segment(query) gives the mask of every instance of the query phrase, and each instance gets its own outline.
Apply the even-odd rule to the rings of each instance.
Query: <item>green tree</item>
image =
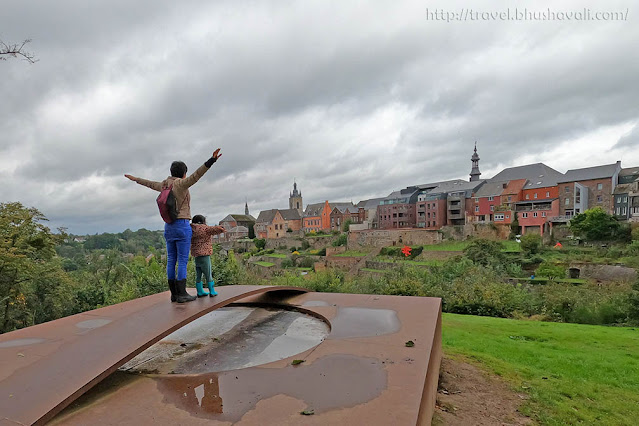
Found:
[[[499,264],[503,263],[504,257],[502,252],[503,248],[503,244],[501,242],[484,239],[475,239],[463,250],[466,257],[474,262],[474,263],[486,266]]]
[[[539,265],[539,267],[535,270],[535,274],[540,277],[545,277],[551,279],[561,278],[565,278],[566,274],[566,267],[560,264],[553,263],[549,262],[544,262]]]
[[[42,222],[48,220],[41,212],[34,208],[26,208],[20,202],[0,203],[0,314],[0,331],[5,332],[34,323],[34,315],[29,310],[29,297],[33,295],[32,280],[45,277],[61,271],[59,265],[52,269],[48,268],[48,263],[56,255],[55,248],[56,238]]]
[[[266,239],[255,239],[254,241],[254,245],[255,245],[257,249],[262,250],[265,248],[266,244]]]
[[[542,239],[540,235],[536,234],[526,234],[521,237],[521,241],[520,246],[523,254],[528,257],[535,254],[539,253],[541,251],[542,243]]]
[[[348,232],[349,230],[350,224],[351,226],[352,221],[351,219],[347,219],[342,225],[342,231],[344,232]]]
[[[573,233],[578,236],[592,241],[613,240],[625,238],[628,231],[624,229],[615,217],[607,213],[600,207],[595,207],[575,216],[570,222],[570,228]]]

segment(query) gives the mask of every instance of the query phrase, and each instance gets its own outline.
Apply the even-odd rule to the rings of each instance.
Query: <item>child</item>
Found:
[[[211,265],[210,256],[212,253],[212,236],[218,234],[225,232],[225,228],[218,226],[207,226],[205,217],[201,215],[195,215],[192,220],[191,226],[192,230],[191,251],[191,255],[195,258],[196,272],[196,281],[197,297],[203,297],[207,295],[212,297],[218,295],[214,288],[214,283],[211,272]],[[207,281],[210,293],[205,292],[203,289],[202,275]]]

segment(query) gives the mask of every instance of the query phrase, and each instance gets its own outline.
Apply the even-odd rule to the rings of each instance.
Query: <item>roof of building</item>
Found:
[[[621,183],[617,185],[616,184],[615,190],[614,188],[613,194],[628,194],[632,188],[632,184],[630,183]]]
[[[320,216],[325,204],[325,202],[320,203],[308,204],[306,209],[303,214],[304,217],[313,217]],[[329,202],[329,207],[331,211],[336,207],[340,207],[340,208],[344,207],[353,206],[352,202]]]
[[[366,210],[373,209],[377,207],[384,198],[375,198],[373,199],[363,200],[358,203],[356,207],[362,207]]]
[[[248,228],[243,226],[238,226],[234,227],[229,230],[228,229],[228,233],[248,233]]]
[[[346,206],[335,206],[333,210],[333,212],[336,208],[342,214],[347,212],[350,213],[358,213],[359,211],[358,207],[357,207],[353,205],[348,205]]]
[[[284,210],[279,210],[279,211],[281,215],[284,220],[301,220],[301,216],[298,210],[296,209],[286,209]]]
[[[625,168],[620,171],[618,180],[618,184],[629,183],[633,182],[639,179],[639,167],[634,167],[630,168]]]
[[[566,182],[572,182],[588,180],[610,178],[614,176],[620,169],[620,162],[611,164],[591,167],[569,170],[565,173],[564,177],[558,180],[559,183]]]
[[[266,210],[260,211],[260,212],[256,221],[256,222],[261,223],[271,223],[273,220],[278,209],[269,209],[271,210]]]
[[[508,185],[507,181],[488,181],[483,185],[474,193],[473,197],[482,197],[497,196],[501,195],[507,186]]]
[[[256,220],[252,215],[236,214],[230,214],[220,221],[221,222],[233,221],[238,222],[255,222]]]
[[[507,181],[519,179],[527,179],[528,181],[522,189],[532,189],[546,187],[556,186],[559,180],[565,176],[561,173],[542,163],[532,164],[507,168],[503,170],[492,178],[491,181]]]
[[[502,195],[515,195],[519,193],[524,187],[527,181],[527,179],[516,179],[514,180],[510,180],[508,183],[507,187],[503,190]]]

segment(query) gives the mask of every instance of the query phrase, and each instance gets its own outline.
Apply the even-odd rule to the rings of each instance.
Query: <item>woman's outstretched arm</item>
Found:
[[[150,188],[157,191],[161,191],[162,190],[162,186],[161,182],[152,181],[132,176],[133,175],[125,174],[124,176],[129,179],[139,184]]]

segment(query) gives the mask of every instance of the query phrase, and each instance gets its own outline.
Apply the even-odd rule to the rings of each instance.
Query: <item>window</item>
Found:
[[[502,214],[495,214],[494,219],[496,221],[503,221],[504,219],[504,215]]]
[[[534,193],[534,199],[537,199],[538,198],[538,194],[536,193]]]
[[[566,198],[565,201],[565,205],[568,205],[566,206],[570,205],[570,198]]]
[[[433,212],[432,214],[432,218],[435,218],[436,216],[436,212]]]
[[[570,192],[570,188],[571,187],[567,186],[565,188],[565,193],[569,193]]]
[[[505,216],[507,220],[508,219],[511,217],[508,215]]]
[[[508,201],[511,202],[512,200],[512,196],[508,196]]]
[[[620,209],[618,206],[616,209],[616,214],[619,215],[620,215]]]
[[[490,207],[490,211],[493,212],[494,211],[494,207],[492,204]]]
[[[546,217],[546,212],[542,212],[542,217]]]
[[[488,201],[494,201],[494,196],[489,196],[488,199]]]
[[[548,190],[546,193],[546,198],[549,198],[550,196],[550,194]]]
[[[533,217],[538,217],[538,212],[533,212]]]
[[[617,203],[621,203],[621,197],[617,197]]]
[[[624,195],[623,200],[624,203],[627,202],[627,196],[625,196]]]
[[[526,194],[525,199],[530,199],[530,198],[529,194]]]
[[[602,190],[603,186],[603,185],[604,184],[600,183],[598,184],[597,185],[597,190]]]
[[[602,198],[603,199],[601,195],[598,195],[597,198],[597,202],[602,202]]]
[[[479,212],[479,206],[475,206],[475,212]]]
[[[627,210],[626,211],[626,207],[623,207],[622,210],[622,214],[625,215]]]
[[[525,212],[521,214],[522,218],[527,218],[528,216],[528,214],[529,213]]]
[[[479,202],[479,198],[476,198],[474,199],[477,204]]]

